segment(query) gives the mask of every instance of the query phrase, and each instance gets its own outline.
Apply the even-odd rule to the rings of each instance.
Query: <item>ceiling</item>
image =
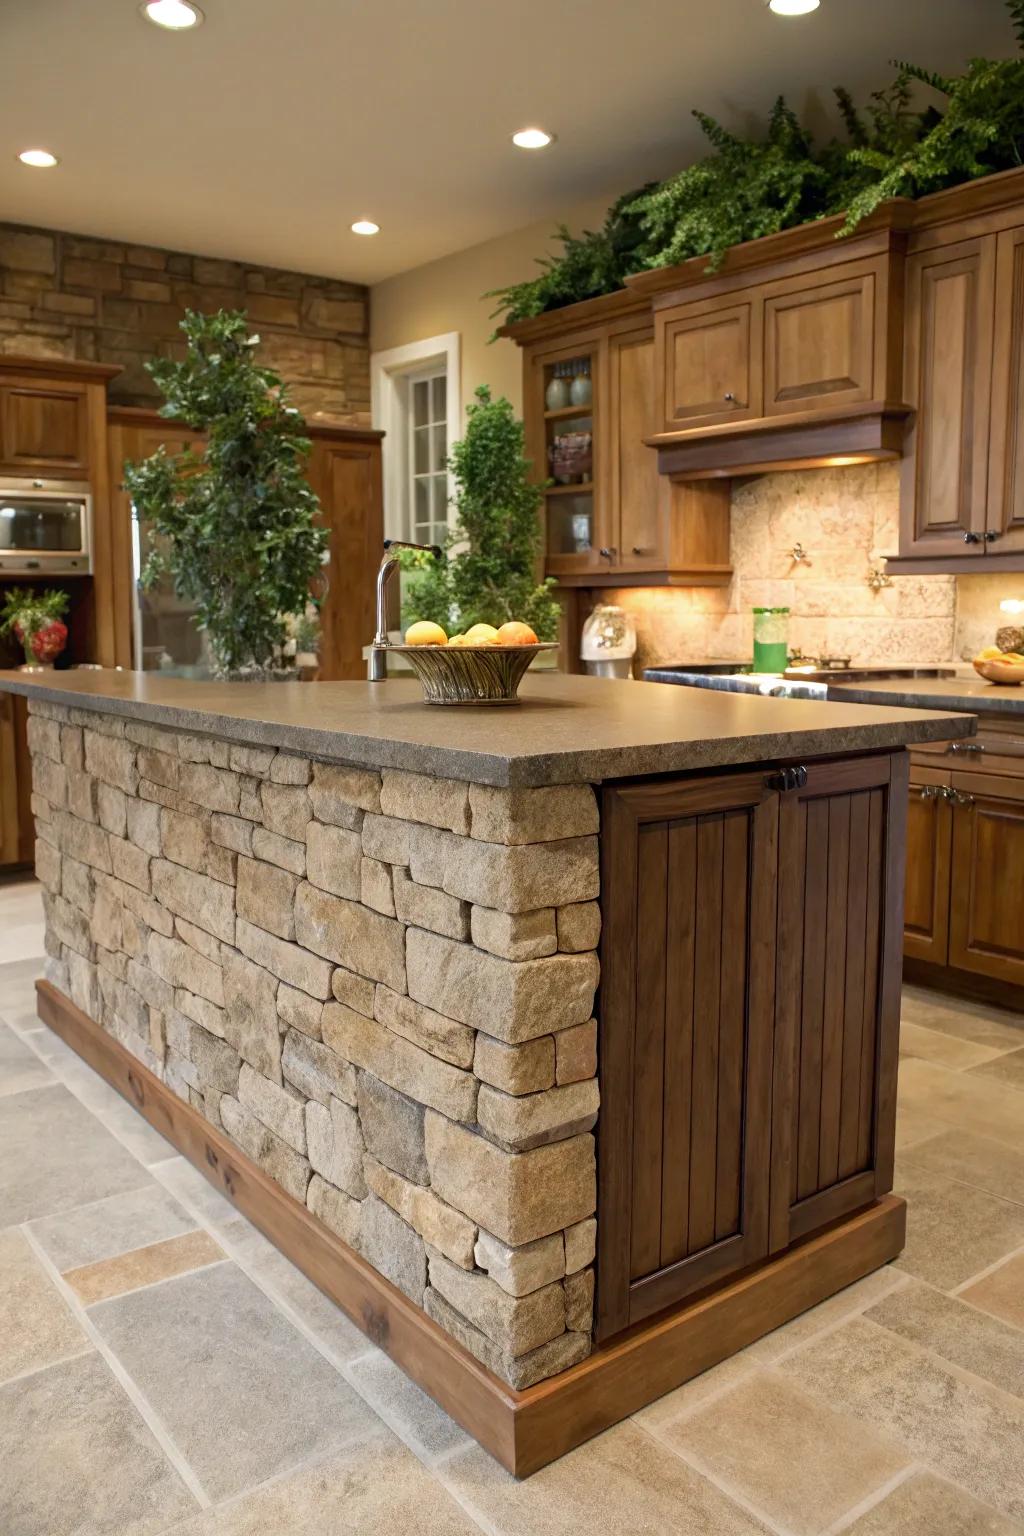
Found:
[[[187,34],[164,33],[141,18],[135,0],[0,0],[0,218],[372,282],[541,219],[556,219],[573,204],[665,174],[701,153],[701,138],[688,110],[697,105],[737,127],[759,119],[779,91],[827,132],[829,87],[842,81],[860,97],[890,79],[889,59],[903,56],[939,71],[957,69],[969,54],[1007,55],[1016,47],[1002,0],[824,0],[814,15],[778,18],[759,0],[284,0],[201,0],[206,24]],[[509,134],[536,122],[558,133],[556,145],[534,154],[512,148]],[[40,144],[62,157],[56,171],[28,171],[14,159],[19,150]],[[369,239],[350,233],[350,222],[365,214],[380,222],[381,234]]]

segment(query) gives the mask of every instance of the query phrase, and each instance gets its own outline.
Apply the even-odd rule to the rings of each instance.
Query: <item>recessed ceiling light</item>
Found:
[[[36,148],[25,150],[19,153],[18,158],[21,163],[34,168],[53,168],[59,163],[58,157],[44,149]]]
[[[512,142],[518,147],[525,149],[542,149],[554,141],[555,135],[548,132],[538,127],[529,127],[512,134]]]
[[[820,0],[767,0],[768,6],[774,13],[785,16],[795,16],[807,14],[819,8]]]
[[[190,0],[144,0],[139,9],[145,18],[164,29],[174,31],[183,31],[191,29],[201,24],[203,19],[203,12]]]
[[[368,236],[374,235],[379,232],[380,226],[372,220],[366,219],[360,219],[352,223],[351,228],[353,232],[359,235]]]

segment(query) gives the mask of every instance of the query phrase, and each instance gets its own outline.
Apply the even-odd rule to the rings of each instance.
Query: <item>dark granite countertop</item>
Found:
[[[975,673],[970,676],[886,678],[877,681],[831,682],[827,691],[830,700],[910,708],[964,711],[980,714],[1002,713],[1020,715],[1024,724],[1024,685],[991,684]]]
[[[531,786],[658,774],[799,757],[819,757],[971,735],[976,727],[972,716],[843,703],[774,699],[559,674],[527,676],[522,686],[520,706],[503,708],[426,706],[416,681],[243,684],[185,681],[148,673],[109,670],[31,675],[0,671],[0,689],[251,744],[266,744],[360,765],[401,768],[500,786]]]

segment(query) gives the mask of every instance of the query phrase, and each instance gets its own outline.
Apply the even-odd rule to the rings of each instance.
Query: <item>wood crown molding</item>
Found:
[[[28,375],[52,379],[66,379],[89,383],[107,383],[123,371],[120,365],[65,359],[50,359],[9,354],[0,357],[0,376],[9,374]]]

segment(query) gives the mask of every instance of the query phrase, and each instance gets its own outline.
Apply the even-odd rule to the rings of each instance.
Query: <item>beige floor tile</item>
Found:
[[[753,1536],[767,1528],[636,1424],[626,1422],[519,1483],[476,1445],[450,1458],[439,1470],[461,1503],[495,1536],[636,1536]]]
[[[777,1370],[821,1399],[822,1406],[854,1414],[870,1431],[884,1433],[905,1447],[905,1451],[1011,1518],[1024,1519],[1024,1404],[988,1387],[968,1381],[900,1336],[862,1319],[854,1319],[780,1362]]]
[[[906,1276],[891,1265],[887,1265],[856,1282],[751,1345],[745,1353],[753,1360],[765,1365],[800,1346],[817,1333],[872,1305],[885,1296],[907,1284]]]
[[[1024,1253],[1019,1253],[985,1276],[959,1293],[965,1301],[1019,1328],[1024,1330]]]
[[[902,1062],[899,1077],[899,1102],[923,1110],[926,1114],[961,1129],[985,1135],[1024,1153],[1024,1116],[1019,1093],[1003,1084],[982,1079],[969,1072],[954,1072],[930,1062],[915,1059]]]
[[[905,1248],[895,1262],[898,1269],[915,1275],[942,1290],[951,1290],[1024,1244],[1024,1207],[938,1175],[912,1161],[914,1150],[897,1158],[895,1190],[908,1200],[907,1237]]]
[[[0,1209],[4,1221],[13,1224],[77,1207],[94,1200],[142,1186],[150,1178],[142,1166],[63,1085],[17,1092],[4,1099],[0,1122]]]
[[[938,1135],[901,1151],[900,1166],[911,1165],[985,1191],[1002,1199],[1024,1205],[1024,1154],[984,1136],[943,1127]]]
[[[238,1218],[239,1212],[212,1184],[200,1171],[182,1156],[176,1155],[162,1162],[154,1168],[154,1176],[195,1220],[215,1231],[224,1223]]]
[[[924,988],[904,986],[901,1009],[902,1017],[914,1023],[967,1040],[1006,1051],[1020,1046],[1024,1019],[1018,1014],[982,1003],[954,997]]]
[[[0,1381],[80,1353],[92,1346],[21,1233],[13,1228],[0,1233]]]
[[[1019,1091],[1024,1092],[1024,1048],[1008,1052],[972,1068],[972,1075],[1003,1083]]]
[[[1009,1520],[947,1481],[923,1471],[902,1482],[895,1490],[852,1524],[843,1527],[843,1536],[1022,1536],[1024,1529],[1018,1522]]]
[[[756,1370],[757,1366],[748,1351],[744,1350],[702,1373],[632,1415],[634,1422],[653,1432],[690,1415],[712,1398],[732,1388]]]
[[[51,1085],[55,1080],[52,1073],[23,1040],[6,1024],[0,1023],[0,1097],[27,1089]]]
[[[1017,1328],[977,1310],[964,1302],[913,1281],[904,1288],[871,1307],[864,1315],[870,1320],[893,1331],[1000,1388],[1024,1399],[1024,1337]]]
[[[138,1190],[100,1200],[83,1207],[30,1223],[32,1234],[59,1271],[64,1272],[195,1230],[197,1224],[158,1182],[151,1179]]]
[[[434,1477],[393,1436],[378,1432],[354,1445],[173,1528],[166,1536],[479,1536],[479,1530]]]
[[[928,1060],[955,1070],[962,1070],[990,1060],[998,1054],[998,1048],[924,1026],[904,1017],[901,1022],[900,1039],[900,1057]]]
[[[345,1375],[360,1394],[380,1416],[420,1458],[429,1462],[456,1449],[471,1445],[471,1439],[449,1415],[411,1381],[398,1366],[380,1351],[374,1350],[351,1362],[346,1368]]]
[[[0,1530],[7,1536],[155,1536],[196,1509],[196,1503],[101,1357],[94,1353],[44,1369],[0,1388]]]
[[[700,1467],[730,1490],[737,1490],[751,1505],[798,1536],[815,1536],[905,1468],[911,1459],[902,1448],[866,1428],[853,1417],[834,1411],[786,1378],[761,1371],[677,1425],[662,1426],[661,1434],[668,1444],[697,1459]]]
[[[900,1101],[898,1108],[896,1123],[895,1150],[899,1152],[949,1130],[947,1123],[928,1115],[926,1111],[915,1105]]]
[[[143,1286],[223,1261],[225,1254],[208,1232],[197,1230],[68,1271],[63,1277],[85,1307]]]

